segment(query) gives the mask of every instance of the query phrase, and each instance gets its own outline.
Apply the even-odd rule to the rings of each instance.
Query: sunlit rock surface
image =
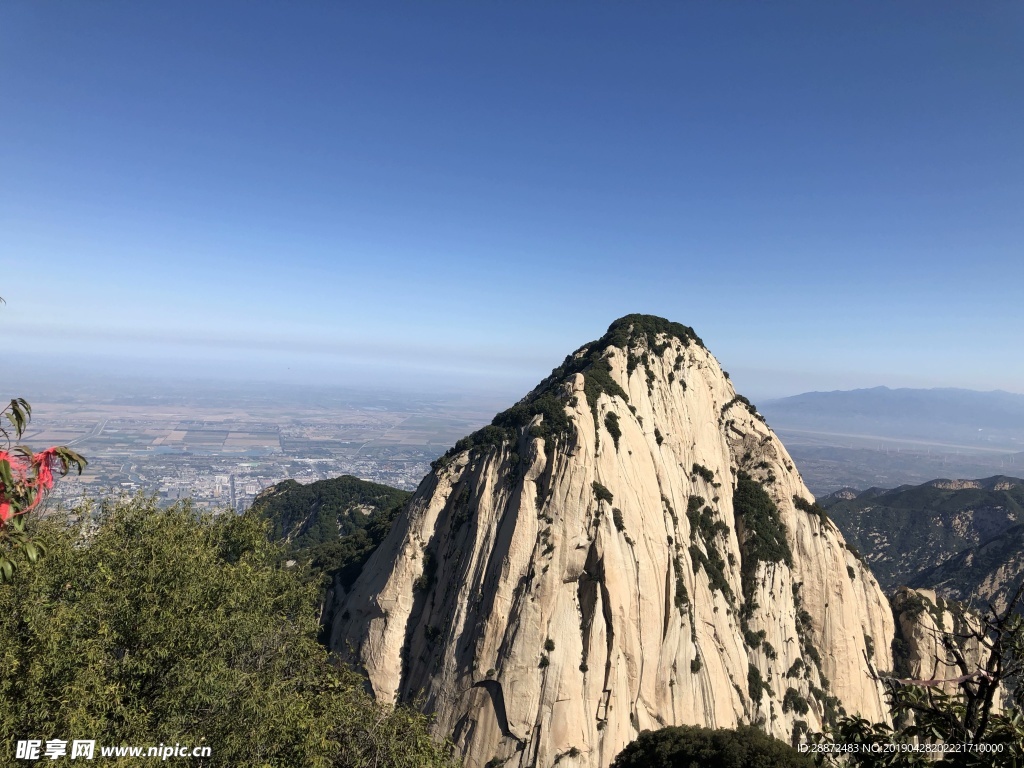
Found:
[[[503,760],[506,766],[550,765],[604,767],[642,730],[683,723],[722,727],[755,722],[786,742],[843,709],[875,721],[887,719],[881,687],[869,676],[867,657],[880,669],[890,669],[894,618],[876,581],[813,502],[786,450],[752,406],[737,397],[726,374],[690,329],[646,316],[630,316],[614,324],[603,339],[580,349],[522,402],[528,421],[439,460],[347,596],[341,596],[331,642],[333,648],[365,669],[374,692],[382,701],[420,701],[436,718],[436,733],[454,739],[470,767]],[[733,508],[740,477],[747,497],[770,497],[776,511],[761,523]],[[555,398],[569,426],[547,433],[556,416],[529,415],[544,398]],[[765,550],[765,531],[780,538]]]

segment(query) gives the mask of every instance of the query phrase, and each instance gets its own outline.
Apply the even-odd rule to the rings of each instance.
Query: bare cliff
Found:
[[[892,612],[877,582],[809,494],[785,449],[751,404],[737,394],[716,360],[690,328],[649,316],[632,315],[615,322],[601,339],[579,349],[521,402],[439,459],[351,589],[336,605],[331,647],[363,667],[375,694],[384,701],[419,700],[435,715],[437,733],[453,738],[469,765],[603,767],[642,730],[684,723],[723,727],[753,722],[786,741],[844,711],[876,721],[887,719],[881,687],[869,676],[867,658],[880,669],[891,669]]]

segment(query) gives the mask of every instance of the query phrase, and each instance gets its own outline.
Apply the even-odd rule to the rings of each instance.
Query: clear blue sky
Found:
[[[694,326],[743,390],[755,396],[879,384],[1024,390],[1024,8],[1021,2],[587,3],[8,2],[0,5],[0,291],[6,368],[17,352],[28,367],[44,356],[72,367],[91,357],[117,370],[138,366],[329,382],[462,383],[514,393],[524,391],[575,348],[627,312],[655,313]]]

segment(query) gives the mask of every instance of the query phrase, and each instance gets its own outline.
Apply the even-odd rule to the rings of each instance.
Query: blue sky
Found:
[[[87,366],[347,384],[388,382],[520,393],[619,315],[644,311],[693,325],[744,391],[756,397],[873,385],[1024,389],[1024,5],[1017,3],[554,3],[14,2],[0,4],[0,297],[4,345],[22,365]]]

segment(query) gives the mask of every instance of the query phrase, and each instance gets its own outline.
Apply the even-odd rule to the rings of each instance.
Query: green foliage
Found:
[[[686,515],[690,525],[690,538],[694,543],[689,549],[694,571],[701,567],[708,576],[710,587],[721,591],[730,602],[734,600],[734,595],[727,581],[725,574],[726,565],[717,546],[717,538],[719,534],[728,535],[729,529],[724,523],[714,518],[712,509],[708,507],[700,508],[704,501],[703,497],[695,495],[688,498]],[[695,544],[698,540],[703,543],[706,553]]]
[[[655,316],[640,314],[630,314],[613,322],[605,335],[597,344],[606,346],[611,345],[624,349],[644,343],[654,354],[661,354],[664,350],[663,342],[658,341],[659,336],[673,338],[681,342],[684,348],[695,342],[700,347],[704,346],[701,340],[690,327]]]
[[[612,511],[613,522],[616,529],[621,532],[625,530],[623,514],[619,508],[615,507]]]
[[[821,656],[812,640],[813,620],[810,614],[803,606],[801,594],[802,582],[792,584],[792,595],[796,612],[796,630],[802,656],[808,660],[807,662],[800,658],[796,659],[786,675],[787,678],[797,677],[802,671],[805,678],[810,679],[811,673],[811,663],[817,668],[818,678],[825,687],[829,687],[829,681],[822,671],[821,662]],[[836,708],[830,701],[825,711],[826,716],[834,715]],[[823,694],[818,690],[818,699],[823,698]],[[816,689],[812,687],[811,691],[813,695]]]
[[[802,651],[819,669],[819,675],[821,662],[820,654],[814,645],[810,643],[809,638],[805,635],[800,638],[802,643]]]
[[[698,463],[693,463],[691,471],[691,475],[694,479],[698,477],[709,483],[714,483],[714,472],[710,469],[703,465]]]
[[[937,627],[942,628],[943,620],[943,614],[947,606],[942,597],[937,595],[934,603],[922,593],[906,589],[899,589],[890,599],[894,609],[910,620],[916,620],[924,611],[929,613]]]
[[[414,590],[419,591],[429,591],[433,586],[436,580],[436,575],[438,564],[433,551],[428,549],[424,551],[423,558],[423,569],[421,574],[414,580],[413,585]]]
[[[812,768],[814,762],[810,756],[801,754],[794,748],[769,736],[753,726],[740,726],[736,729],[713,729],[691,726],[675,726],[653,731],[646,731],[619,753],[611,768]]]
[[[662,493],[661,498],[663,505],[673,521],[674,525],[678,523],[678,518],[672,505],[669,499]]]
[[[645,353],[642,355],[638,355],[630,350],[627,355],[627,376],[631,376],[641,362],[645,365],[649,365],[649,356]]]
[[[721,414],[724,416],[727,411],[736,404],[742,404],[749,413],[764,422],[763,418],[758,412],[755,406],[745,397],[741,395],[736,395],[735,397],[724,405],[721,410]],[[727,379],[729,374],[725,374]]]
[[[611,368],[604,356],[610,346],[627,351],[627,374],[631,374],[639,363],[649,364],[643,357],[648,351],[660,356],[667,348],[668,340],[674,338],[687,347],[692,343],[703,346],[702,342],[689,327],[654,316],[634,314],[625,316],[613,322],[601,338],[586,345],[565,360],[546,381],[560,381],[572,373],[582,372],[585,379],[584,391],[592,411],[596,417],[597,398],[603,393],[619,398],[628,403],[628,395],[610,375]],[[640,355],[633,353],[638,347],[646,350]]]
[[[897,623],[896,632],[890,646],[893,663],[893,675],[900,678],[906,678],[910,677],[909,659],[910,659],[910,649],[904,637],[902,637],[902,631]]]
[[[693,675],[699,673],[702,668],[702,663],[700,657],[696,656],[690,663],[690,670]]]
[[[566,399],[550,394],[543,394],[531,400],[521,402],[509,409],[495,416],[491,423],[493,427],[505,430],[506,439],[511,439],[519,429],[525,426],[539,414],[542,418],[542,422],[531,430],[531,436],[546,438],[554,435],[567,433],[570,428],[570,421],[565,412]]]
[[[533,392],[514,406],[496,415],[491,424],[461,439],[440,458],[431,463],[432,470],[444,469],[457,454],[466,451],[476,453],[503,445],[516,439],[518,432],[539,415],[542,419],[540,423],[530,428],[531,436],[545,439],[567,435],[571,430],[571,422],[564,410],[570,398],[550,391],[554,384],[549,377]]]
[[[798,719],[794,721],[791,738],[793,744],[797,744],[802,743],[809,732],[809,727],[806,721]]]
[[[592,486],[595,496],[600,501],[604,501],[610,504],[613,502],[613,495],[607,488],[597,481],[593,481]]]
[[[596,420],[598,399],[601,394],[606,392],[609,396],[621,398],[625,402],[629,402],[628,396],[618,383],[611,377],[611,367],[607,360],[602,358],[593,361],[590,367],[583,372],[584,378],[584,393]]]
[[[696,532],[705,542],[711,542],[719,535],[725,536],[729,535],[729,527],[723,522],[715,518],[713,510],[709,507],[705,507],[699,513],[691,511],[688,506],[687,515],[692,533]]]
[[[659,446],[663,444],[664,438],[660,430],[656,427],[654,431],[656,442]]]
[[[545,651],[550,652],[555,649],[555,642],[550,638],[545,639],[544,647]]]
[[[813,624],[813,620],[809,612],[804,609],[799,608],[797,612],[797,629],[800,630],[807,631],[811,629]]]
[[[334,585],[349,589],[358,577],[369,558],[383,540],[401,508],[396,507],[384,512],[377,512],[370,515],[364,526],[336,541],[315,546],[305,551],[286,550],[292,556],[308,562],[312,576],[319,577],[324,586]]]
[[[449,504],[450,528],[453,534],[458,532],[462,527],[472,516],[476,510],[471,501],[472,492],[469,482],[463,482]],[[537,488],[538,498],[543,494],[542,486],[538,483]],[[537,502],[538,509],[542,506],[543,500],[541,497]]]
[[[865,563],[865,559],[857,548],[853,545],[846,541],[846,548],[856,559],[862,563]]]
[[[777,507],[763,487],[744,472],[740,472],[734,496],[734,511],[737,522],[742,528],[740,543],[744,597],[750,598],[754,590],[754,580],[759,562],[781,562],[791,567],[793,562],[791,551],[786,538],[786,531]]]
[[[348,475],[303,485],[291,479],[279,483],[260,494],[252,505],[253,511],[270,522],[272,539],[286,540],[291,551],[307,550],[320,545],[337,542],[341,537],[364,529],[371,523],[374,513],[388,513],[401,506],[411,497],[411,493]]]
[[[31,534],[26,526],[26,518],[22,516],[16,516],[9,520],[4,527],[0,529],[0,584],[12,581],[15,577],[15,573],[27,564],[34,564],[47,553],[47,547],[45,543]]]
[[[743,534],[740,538],[740,547],[742,560],[741,573],[744,602],[740,612],[740,623],[746,644],[753,649],[759,647],[764,640],[764,631],[752,632],[747,625],[747,621],[754,613],[757,606],[754,598],[757,567],[761,561],[778,562],[783,561],[791,565],[791,555],[777,507],[760,484],[750,478],[746,473],[739,472],[737,490],[734,495],[734,512]],[[769,645],[765,650],[766,658],[776,657],[775,649]],[[793,597],[799,611],[799,590],[794,586]]]
[[[681,559],[676,553],[672,561],[675,578],[675,587],[674,604],[682,615],[684,609],[689,605],[689,595],[682,575],[683,569]]]
[[[161,511],[152,499],[135,498],[81,513],[91,526],[87,539],[56,517],[40,524],[38,535],[50,543],[50,557],[0,593],[0,762],[14,766],[14,742],[31,734],[45,739],[87,734],[101,744],[209,744],[213,750],[212,766],[256,766],[330,768],[366,766],[451,766],[450,750],[430,740],[424,718],[406,709],[382,707],[363,691],[361,678],[331,664],[317,640],[317,589],[295,569],[281,566],[281,546],[268,541],[267,523],[253,513],[200,519],[186,504]]]
[[[618,450],[619,444],[619,440],[621,436],[621,431],[617,414],[610,412],[606,414],[604,423],[607,430],[612,437],[615,448]]]
[[[993,712],[991,705],[976,707],[970,696],[951,696],[939,691],[910,685],[904,686],[887,682],[891,711],[896,722],[904,724],[894,727],[884,723],[873,723],[860,717],[840,717],[828,735],[817,734],[811,740],[826,745],[855,745],[856,752],[850,748],[843,768],[858,768],[928,766],[943,768],[1019,768],[1024,758],[1024,718],[1018,697],[1007,710]],[[959,749],[942,754],[941,744],[952,745]],[[834,758],[823,764],[839,767],[840,761]],[[943,758],[936,761],[935,754],[940,754]],[[912,712],[913,721],[905,717]]]
[[[730,603],[735,597],[725,577],[725,564],[717,550],[711,546],[707,555],[696,545],[691,545],[688,549],[695,573],[699,568],[704,570],[709,580],[709,585],[712,590],[720,590]]]
[[[823,527],[831,522],[824,508],[816,502],[812,504],[798,495],[793,495],[793,501],[796,508],[810,515],[816,516]]]
[[[760,701],[763,692],[770,692],[768,685],[763,680],[760,672],[757,667],[752,664],[748,664],[748,673],[747,677],[748,685],[748,693],[751,699],[755,704]]]
[[[383,540],[401,509],[411,496],[408,492],[349,476],[342,476],[305,485],[290,480],[277,484],[256,498],[251,512],[269,522],[271,539],[282,542],[282,560],[294,559],[308,566],[307,577],[319,584],[322,603],[329,588],[349,590],[358,577],[367,561]],[[334,624],[333,604],[325,603],[321,621],[325,630]]]
[[[789,687],[784,695],[782,707],[784,713],[793,711],[800,715],[806,715],[809,711],[809,703],[796,689]]]
[[[9,446],[13,441],[21,439],[31,418],[31,405],[23,398],[13,398],[0,414],[4,417],[0,421],[0,438]],[[5,420],[9,426],[3,426]]]

